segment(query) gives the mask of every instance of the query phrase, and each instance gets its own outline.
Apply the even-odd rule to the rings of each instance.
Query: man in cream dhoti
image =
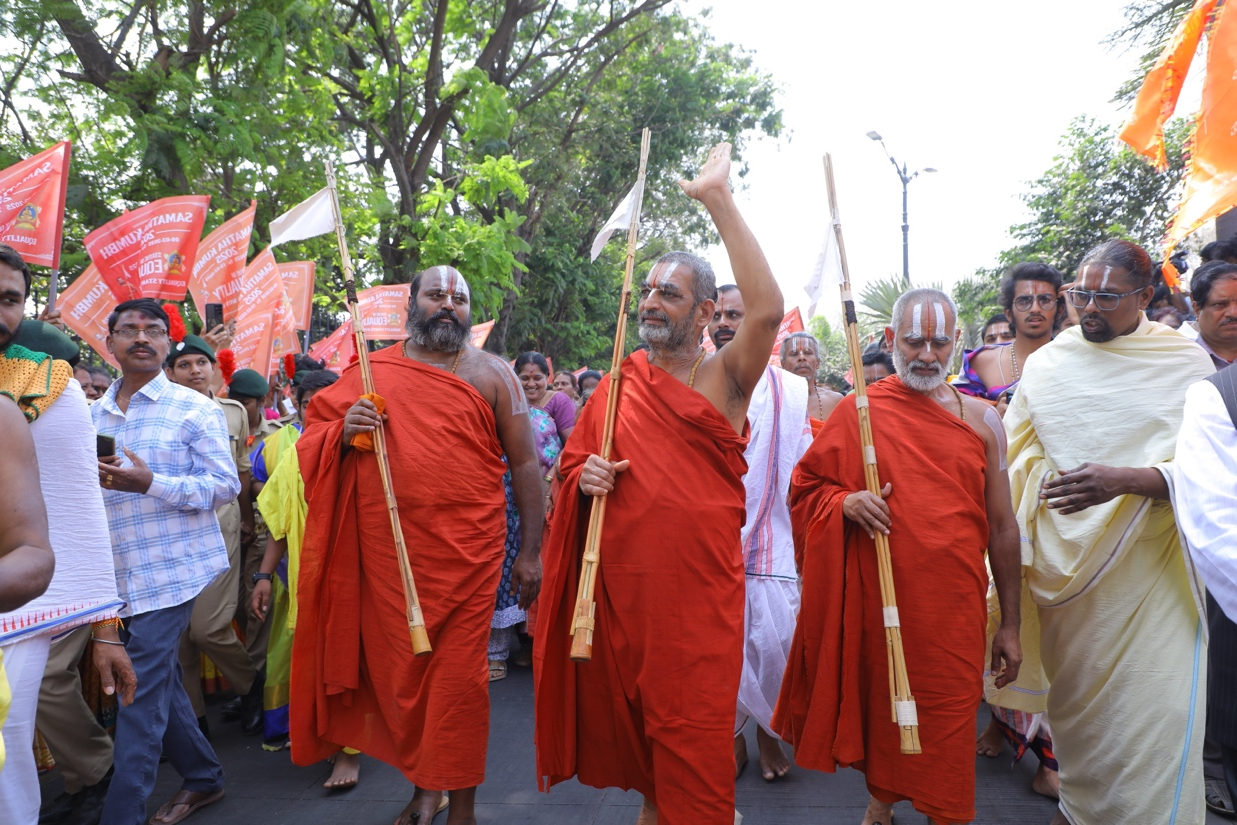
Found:
[[[1151,300],[1151,261],[1143,249],[1126,241],[1110,241],[1089,251],[1067,296],[1081,321],[1030,358],[1004,421],[1009,434],[1011,490],[1029,558],[1028,586],[1040,610],[1042,665],[1051,684],[1048,703],[1060,773],[1060,806],[1055,825],[1096,825],[1125,822],[1201,825],[1205,820],[1201,756],[1206,676],[1206,628],[1200,601],[1202,590],[1183,557],[1169,496],[1171,466],[1187,387],[1213,372],[1207,355],[1170,328],[1148,321],[1142,312]]]
[[[743,455],[748,467],[743,479],[746,492],[746,518],[740,535],[746,582],[744,654],[735,727],[736,774],[742,772],[748,761],[747,742],[742,730],[750,718],[756,719],[761,777],[770,782],[787,775],[791,764],[770,725],[789,654],[800,598],[789,509],[787,502],[792,471],[813,440],[808,418],[808,382],[785,370],[769,365],[753,390],[747,413],[749,440]],[[707,330],[718,351],[733,339],[746,315],[739,287],[725,284],[718,289],[717,307]]]

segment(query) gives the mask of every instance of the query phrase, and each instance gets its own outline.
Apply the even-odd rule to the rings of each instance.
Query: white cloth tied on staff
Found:
[[[781,685],[795,627],[800,597],[787,497],[793,468],[812,442],[807,414],[808,388],[805,379],[770,365],[753,391],[747,415],[751,430],[745,454],[749,469],[744,477],[747,519],[740,536],[746,579],[745,643],[736,722],[736,732],[752,716],[767,733]]]
[[[46,593],[14,612],[0,613],[0,645],[47,632],[61,633],[87,622],[116,615],[119,605],[109,531],[98,476],[94,429],[83,390],[77,382],[71,379],[62,393],[30,426],[38,460],[40,484],[48,515],[49,535],[56,559],[55,572]]]
[[[626,195],[597,234],[591,247],[590,260],[595,261],[615,231],[629,228],[634,213],[641,201],[643,187],[642,183],[637,183]]]
[[[329,186],[325,187],[287,212],[272,221],[269,226],[271,234],[271,246],[286,242],[304,240],[334,231],[335,221]]]

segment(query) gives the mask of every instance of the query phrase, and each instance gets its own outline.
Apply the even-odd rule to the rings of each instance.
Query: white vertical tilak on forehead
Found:
[[[934,312],[936,327],[935,325],[934,336],[945,336],[945,316],[943,303],[938,301],[932,304]]]
[[[455,295],[462,292],[465,296],[470,298],[470,289],[466,281],[454,268],[443,265],[435,266],[431,271],[437,278],[436,282],[431,281],[430,288],[437,288],[450,295]]]
[[[1104,272],[1101,284],[1100,285],[1100,291],[1107,291],[1109,277],[1111,270],[1111,266],[1105,265]]]
[[[655,282],[652,281],[652,273],[650,273],[650,280],[649,285],[655,288],[665,290],[663,289],[680,265],[678,262],[669,262],[664,265],[663,271],[659,280]]]
[[[912,308],[912,335],[917,338],[923,338],[923,333],[922,312],[923,308],[923,304],[915,304]]]

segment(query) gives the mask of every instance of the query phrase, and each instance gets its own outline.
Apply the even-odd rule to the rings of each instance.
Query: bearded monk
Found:
[[[300,622],[294,638],[290,727],[294,761],[310,765],[348,746],[398,767],[417,789],[396,824],[427,823],[445,804],[444,791],[451,790],[448,825],[473,825],[476,787],[483,781],[488,737],[489,702],[486,654],[494,597],[501,573],[506,529],[503,454],[507,455],[522,528],[522,552],[513,564],[512,585],[525,609],[538,595],[541,576],[539,553],[542,525],[541,480],[524,393],[507,362],[470,345],[470,291],[462,275],[451,267],[437,266],[416,275],[411,284],[407,341],[372,355],[375,388],[387,401],[384,413],[362,394],[360,371],[355,364],[313,398],[297,448],[308,510],[299,579],[299,615],[315,619]],[[351,446],[354,435],[373,432],[382,418],[401,523],[433,653],[415,658],[410,642],[398,562],[375,455]]]
[[[1016,679],[1021,659],[1019,636],[1020,554],[1005,465],[1004,430],[992,405],[963,395],[944,381],[958,336],[954,303],[940,290],[914,289],[899,297],[884,336],[891,346],[897,374],[873,384],[868,393],[876,456],[883,486],[879,496],[866,490],[855,396],[844,397],[795,470],[791,490],[792,524],[803,583],[802,606],[774,719],[774,729],[794,746],[798,765],[832,773],[839,764],[864,771],[871,798],[863,825],[891,825],[893,802],[908,799],[934,823],[965,823],[974,818],[975,777],[974,724],[983,685],[987,617],[984,551],[988,550],[1002,609],[1002,623],[993,640],[990,657],[998,688]],[[916,701],[922,754],[901,754],[899,728],[892,720],[885,622],[900,622],[910,689]],[[874,539],[877,530],[890,537],[898,614],[884,613]]]
[[[708,210],[725,246],[746,306],[746,319],[726,346],[709,358],[699,341],[716,308],[716,283],[711,266],[698,256],[676,251],[656,261],[639,290],[639,335],[649,348],[625,359],[611,461],[599,457],[610,376],[601,380],[560,460],[563,483],[546,551],[546,591],[535,644],[537,770],[543,789],[576,775],[586,785],[639,790],[645,797],[640,823],[668,825],[731,825],[735,819],[733,726],[743,660],[745,577],[740,534],[745,512],[744,459],[749,401],[767,366],[783,311],[783,299],[761,249],[736,207],[728,183],[731,146],[717,145],[694,181],[679,184]],[[574,664],[569,655],[581,557],[593,495],[608,496],[596,586],[593,660]]]

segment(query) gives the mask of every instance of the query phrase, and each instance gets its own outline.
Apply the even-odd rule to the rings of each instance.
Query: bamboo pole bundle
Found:
[[[405,598],[406,616],[411,642],[415,655],[422,656],[432,652],[413,577],[393,489],[391,474],[383,427],[380,422],[373,434],[375,452],[386,505],[391,524]],[[375,394],[375,388],[357,295],[354,271],[348,250],[340,208],[333,164],[327,160],[326,174],[335,226],[335,230],[345,281],[346,298],[352,322],[356,352],[361,373],[363,388],[366,394]]]
[[[903,754],[921,754],[915,701],[910,689],[901,634],[888,536],[876,530],[875,538],[885,629],[891,700],[892,721],[900,727],[900,749]],[[824,159],[827,190],[833,228],[840,257],[842,274],[841,296],[845,314],[845,332],[855,391],[866,486],[869,492],[880,497],[881,485],[874,446],[867,393],[857,326],[857,319],[838,208],[831,155],[825,154]]]
[[[603,427],[601,457],[609,462],[612,450],[614,431],[621,386],[621,366],[624,355],[636,246],[650,142],[650,131],[646,127],[642,133],[637,187],[639,195],[633,204],[628,233],[624,278],[620,299],[609,381],[607,403]],[[607,499],[605,495],[593,496],[584,553],[581,562],[581,571],[572,626],[573,641],[570,654],[572,661],[583,662],[591,660],[595,610],[594,594],[597,568],[600,560],[600,544]]]

